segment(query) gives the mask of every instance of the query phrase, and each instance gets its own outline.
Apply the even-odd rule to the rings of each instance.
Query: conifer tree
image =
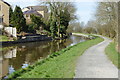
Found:
[[[12,26],[13,16],[13,10],[10,6],[9,13],[9,20],[10,26]]]
[[[22,31],[26,31],[27,29],[26,24],[26,20],[23,15],[23,13],[20,7],[18,6],[16,6],[13,14],[13,23],[12,21],[13,26],[17,28],[18,33]]]

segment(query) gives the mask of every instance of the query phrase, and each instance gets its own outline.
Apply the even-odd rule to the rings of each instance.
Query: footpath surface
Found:
[[[104,40],[104,41],[96,45],[91,47],[85,51],[83,55],[81,56],[80,57],[77,62],[77,64],[75,72],[75,77],[73,78],[118,78],[118,71],[117,67],[112,64],[112,63],[108,58],[105,53],[105,49],[107,46],[111,41],[111,40],[105,37],[100,36],[105,39]]]

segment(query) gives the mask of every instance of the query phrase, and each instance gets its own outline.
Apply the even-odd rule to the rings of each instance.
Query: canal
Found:
[[[72,36],[74,35],[70,36],[68,39],[64,40],[51,41],[47,41],[36,42],[26,43],[22,43],[9,46],[5,47],[4,46],[1,48],[9,48],[6,50],[1,51],[0,56],[0,78],[12,73],[13,72],[21,68],[24,68],[28,66],[29,65],[34,64],[37,60],[42,59],[48,56],[48,55],[53,53],[54,52],[58,51],[62,49],[76,44],[80,42],[82,42],[88,39],[82,37],[76,36]]]

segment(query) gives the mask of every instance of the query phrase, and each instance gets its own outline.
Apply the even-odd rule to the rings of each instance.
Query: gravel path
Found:
[[[106,56],[104,51],[106,47],[111,41],[111,40],[105,37],[101,37],[105,39],[104,41],[92,47],[91,47],[85,51],[83,55],[79,58],[77,62],[77,66],[75,72],[75,78],[118,78],[118,71],[117,67],[115,67],[112,63],[107,57],[108,56]]]

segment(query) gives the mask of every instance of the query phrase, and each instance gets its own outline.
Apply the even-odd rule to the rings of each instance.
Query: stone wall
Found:
[[[5,2],[0,0],[0,5],[1,7],[0,12],[4,15],[3,18],[3,22],[5,25],[9,25],[9,11],[10,5],[9,4]]]

